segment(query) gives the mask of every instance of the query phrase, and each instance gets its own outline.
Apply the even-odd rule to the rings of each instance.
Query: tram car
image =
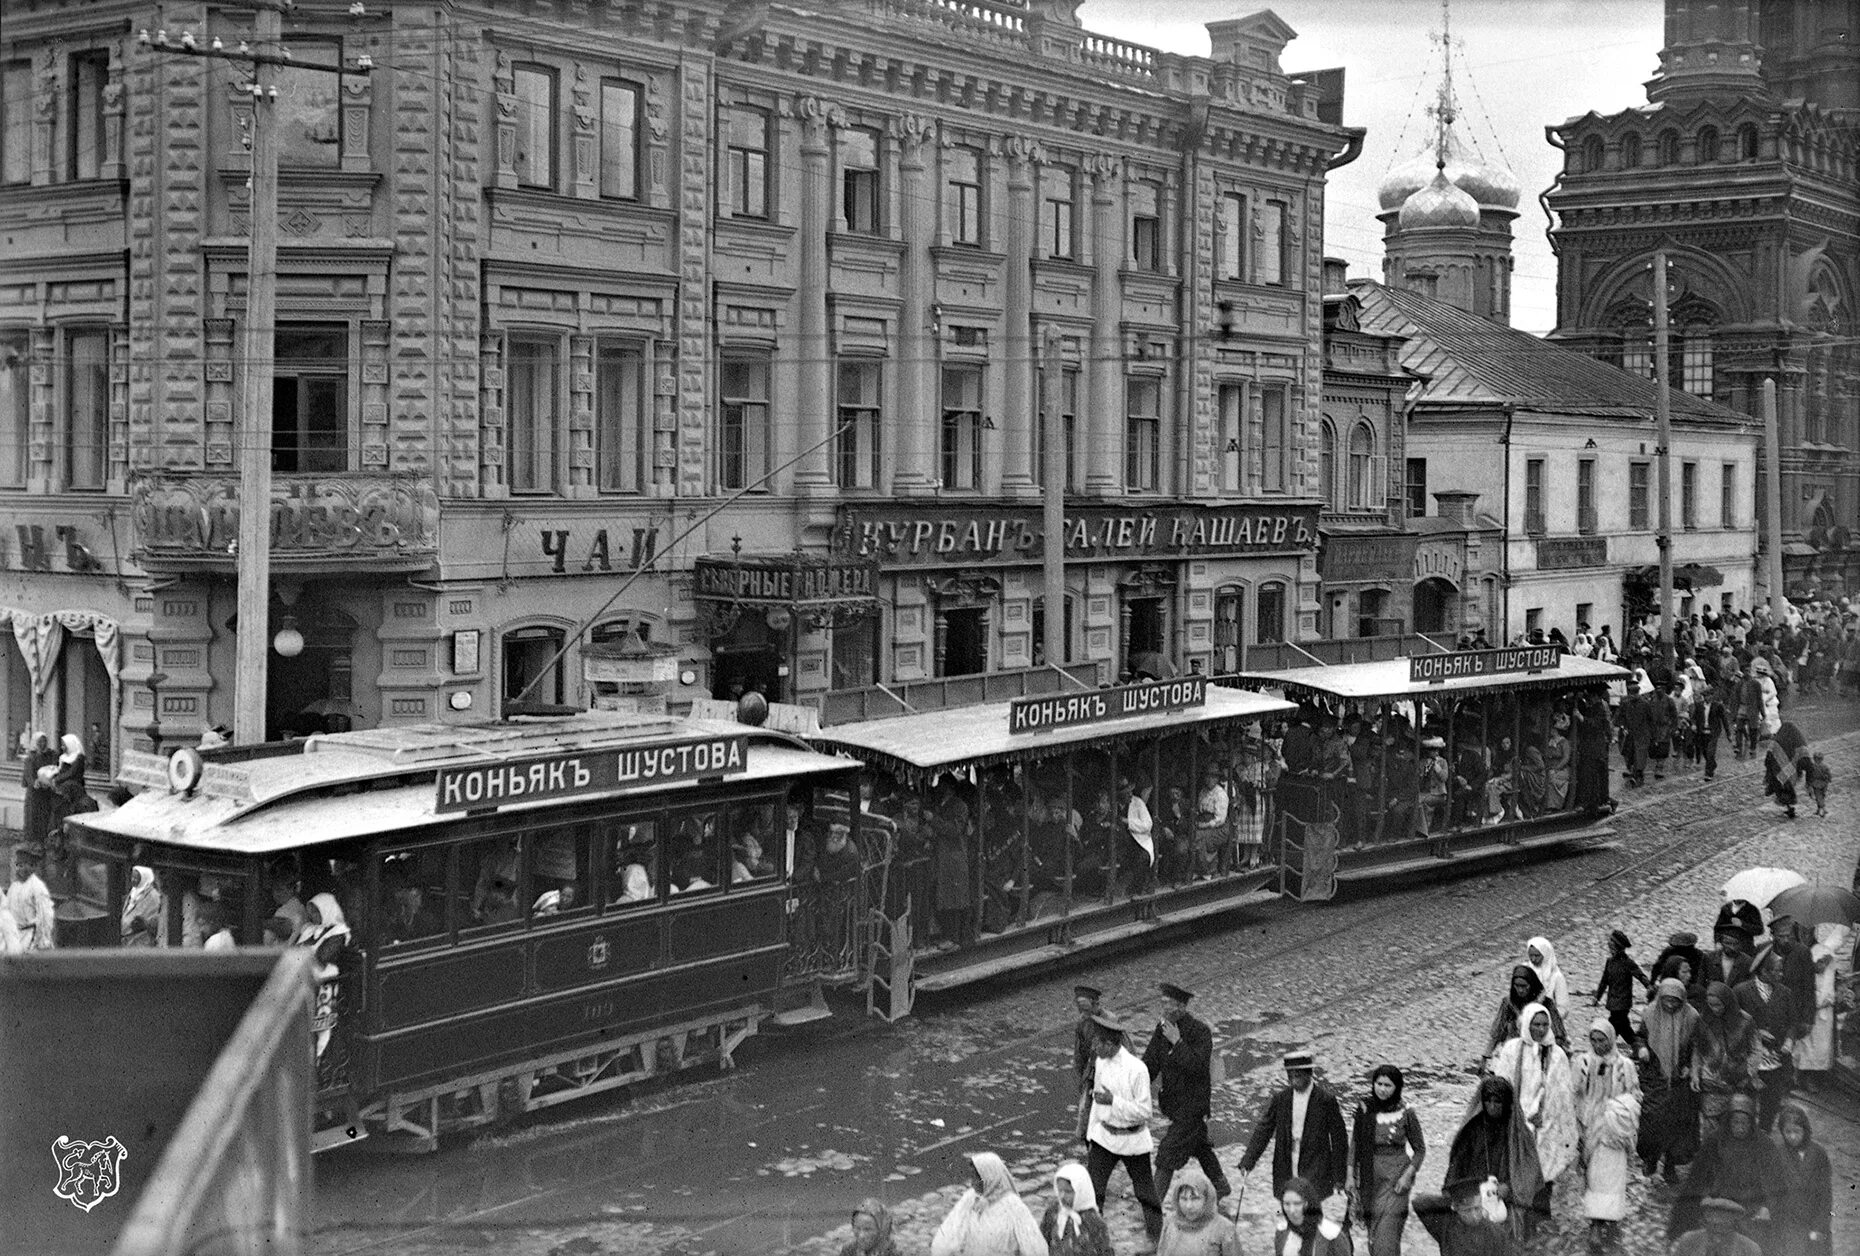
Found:
[[[724,722],[592,712],[481,724],[379,728],[220,751],[128,755],[122,776],[143,791],[114,811],[73,817],[68,826],[75,897],[120,926],[123,946],[205,947],[297,944],[316,948],[319,995],[314,1025],[318,1062],[317,1149],[384,1134],[413,1149],[433,1149],[440,1135],[709,1061],[732,1068],[734,1051],[776,1011],[789,954],[790,876],[798,831],[806,842],[815,802],[857,828],[855,761],[815,751],[780,733]]]

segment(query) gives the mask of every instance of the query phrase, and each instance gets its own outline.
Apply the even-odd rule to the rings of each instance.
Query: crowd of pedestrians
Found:
[[[1704,950],[1693,932],[1675,933],[1650,968],[1643,968],[1625,931],[1609,931],[1606,961],[1593,982],[1573,986],[1548,938],[1530,937],[1510,973],[1482,1051],[1481,1080],[1447,1148],[1440,1191],[1414,1190],[1429,1147],[1397,1066],[1377,1065],[1352,1103],[1321,1078],[1311,1052],[1284,1056],[1285,1083],[1259,1107],[1238,1163],[1223,1167],[1208,1134],[1211,1094],[1221,1068],[1211,1029],[1191,1012],[1192,993],[1170,982],[1160,986],[1162,1011],[1139,1054],[1130,1027],[1105,1012],[1098,988],[1076,986],[1075,1072],[1082,1157],[1059,1166],[1043,1211],[1023,1199],[999,1156],[975,1155],[972,1181],[934,1236],[930,1256],[1112,1256],[1115,1244],[1101,1214],[1121,1167],[1156,1256],[1240,1253],[1239,1203],[1256,1168],[1268,1162],[1274,1230],[1271,1256],[1399,1256],[1411,1213],[1448,1256],[1518,1256],[1559,1199],[1585,1223],[1591,1251],[1617,1250],[1636,1171],[1664,1186],[1645,1206],[1658,1207],[1672,1256],[1833,1256],[1831,1163],[1796,1092],[1814,1094],[1831,1085],[1837,1007],[1853,1003],[1854,932],[1835,923],[1804,931],[1786,915],[1765,922],[1756,907],[1724,903]],[[894,1253],[884,1210],[862,1204],[845,1256]],[[1158,1115],[1168,1122],[1160,1139],[1150,1129]]]

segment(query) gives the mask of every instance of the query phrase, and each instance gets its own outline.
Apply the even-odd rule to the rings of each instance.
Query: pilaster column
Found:
[[[1037,145],[1019,136],[1009,138],[1003,146],[1007,163],[1007,204],[1004,275],[1004,402],[1002,492],[1009,496],[1034,494],[1036,480],[1031,466],[1036,418],[1033,383],[1032,298],[1031,266],[1036,217],[1034,192],[1038,167],[1043,155]]]
[[[904,246],[899,285],[901,304],[898,329],[896,463],[892,487],[898,495],[930,495],[936,488],[934,461],[938,393],[936,344],[930,329],[930,307],[933,290],[930,249],[934,241],[935,205],[925,162],[925,148],[934,138],[934,123],[916,115],[905,115],[891,121],[890,134],[898,143],[900,178],[899,215]]]
[[[1122,202],[1123,163],[1119,158],[1097,155],[1090,159],[1086,168],[1092,179],[1092,239],[1095,270],[1092,304],[1089,433],[1084,489],[1095,497],[1121,492],[1122,479],[1119,455],[1124,445],[1121,429],[1123,401],[1120,318],[1121,294],[1119,274],[1125,253]]]
[[[833,354],[828,330],[827,295],[829,286],[827,236],[832,220],[830,165],[830,127],[845,123],[840,107],[806,95],[795,102],[795,116],[801,123],[802,197],[798,229],[800,269],[798,327],[797,451],[804,451],[796,465],[794,482],[797,493],[818,494],[832,491],[831,450],[824,443],[831,431]]]

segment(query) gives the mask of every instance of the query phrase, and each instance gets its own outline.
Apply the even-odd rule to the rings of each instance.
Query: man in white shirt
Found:
[[[12,859],[13,880],[6,890],[6,903],[18,931],[20,950],[45,950],[54,947],[54,905],[47,886],[38,874],[40,854],[30,847],[15,847]]]
[[[1149,1071],[1142,1061],[1123,1046],[1125,1027],[1106,1013],[1092,1017],[1100,1032],[1093,1049],[1096,1056],[1086,1137],[1088,1148],[1086,1167],[1102,1209],[1111,1173],[1120,1163],[1126,1168],[1152,1244],[1160,1237],[1163,1213],[1154,1186],[1151,1159],[1154,1143],[1148,1125],[1152,1112]]]

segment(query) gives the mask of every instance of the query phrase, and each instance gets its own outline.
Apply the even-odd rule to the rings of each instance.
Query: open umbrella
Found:
[[[1860,921],[1860,898],[1850,891],[1836,886],[1817,884],[1804,884],[1779,891],[1769,905],[1775,916],[1787,915],[1803,928],[1812,930],[1817,925],[1827,923],[1846,925]]]
[[[1739,900],[1766,907],[1777,894],[1787,889],[1805,884],[1808,878],[1792,870],[1775,867],[1756,867],[1739,872],[1725,882],[1721,888],[1726,901]]]

